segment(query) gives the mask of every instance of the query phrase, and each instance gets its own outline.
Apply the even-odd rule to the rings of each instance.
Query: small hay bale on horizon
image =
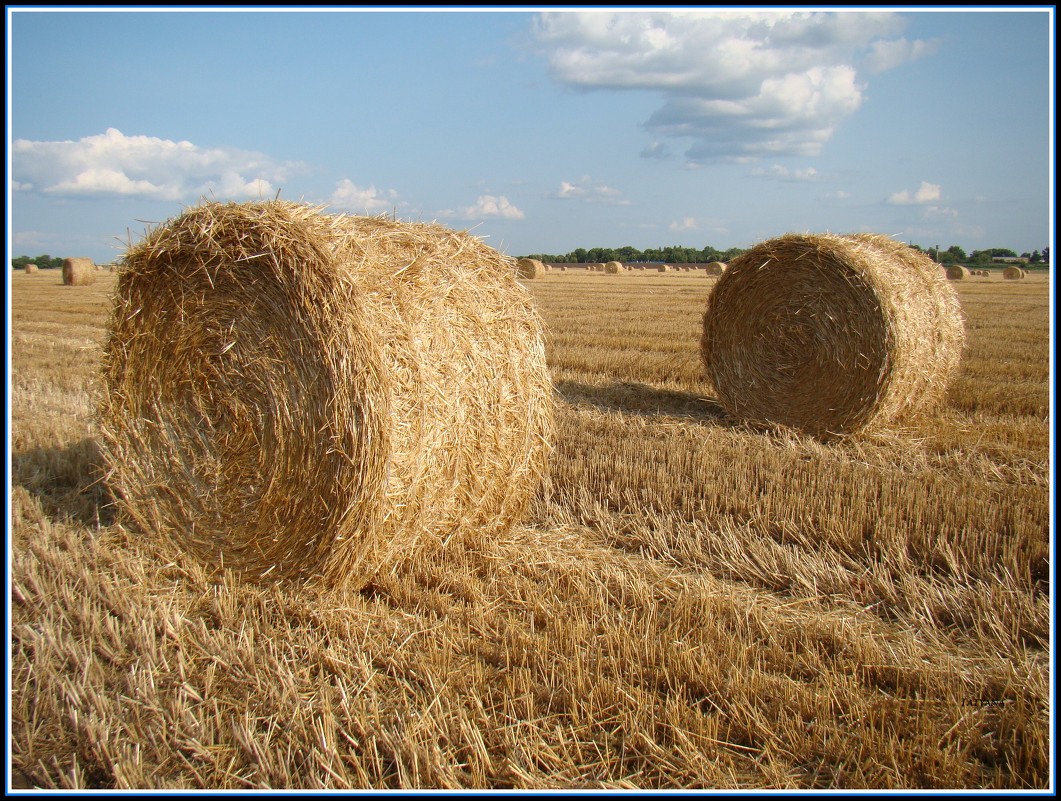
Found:
[[[91,258],[75,257],[64,258],[62,265],[62,272],[63,284],[72,286],[89,285],[96,281],[96,266]]]
[[[247,203],[206,203],[151,231],[123,256],[103,350],[99,420],[101,455],[122,520],[178,545],[209,568],[231,568],[252,580],[286,579],[359,589],[379,573],[445,548],[483,547],[515,525],[546,480],[553,429],[553,387],[545,359],[544,327],[530,293],[517,281],[511,260],[470,235],[438,225],[322,214],[319,208],[284,201]]]
[[[963,280],[970,276],[970,271],[962,265],[950,265],[945,268],[945,275],[948,280]]]
[[[603,271],[607,274],[611,274],[613,275],[622,273],[624,269],[622,263],[615,261],[610,261],[604,264]]]
[[[933,261],[912,248],[883,235],[788,234],[759,244],[733,260],[713,288],[703,320],[700,357],[720,403],[732,417],[766,426],[789,426],[825,439],[912,419],[939,404],[960,363],[965,341],[964,323],[957,294]]]
[[[724,262],[715,261],[707,264],[704,269],[707,275],[714,277],[721,276],[726,271],[727,266]]]
[[[1018,267],[1014,266],[1009,266],[1003,269],[1002,274],[1003,278],[1009,280],[1019,280],[1025,278],[1027,274],[1025,271]]]
[[[33,274],[39,272],[38,266],[34,263],[27,263],[24,267],[24,272],[27,274]]]
[[[661,264],[657,269],[658,272],[670,272],[674,269],[671,265],[665,264]]]

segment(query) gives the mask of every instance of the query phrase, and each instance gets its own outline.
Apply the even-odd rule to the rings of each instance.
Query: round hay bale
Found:
[[[707,264],[704,268],[708,276],[721,276],[726,271],[727,267],[726,263],[716,261]]]
[[[108,479],[123,515],[145,530],[171,537],[208,566],[231,567],[249,577],[280,577],[362,587],[375,573],[447,545],[474,547],[512,527],[546,478],[553,423],[553,390],[545,359],[543,326],[529,294],[516,280],[513,262],[465,232],[380,218],[331,216],[299,203],[202,204],[152,231],[125,254],[117,278],[114,306],[104,346],[100,431]]]
[[[517,260],[517,274],[519,278],[530,279],[537,279],[543,276],[545,271],[543,263],[539,260],[527,258],[522,258]]]
[[[959,365],[966,335],[957,295],[930,259],[901,243],[881,235],[862,234],[847,236],[789,234],[760,244],[733,260],[714,286],[703,321],[701,357],[721,404],[732,416],[758,424],[791,426],[825,439],[912,417],[939,402]]]
[[[1002,277],[1007,280],[1019,280],[1026,277],[1026,272],[1019,267],[1009,266],[1002,270]]]
[[[603,265],[603,271],[608,274],[619,274],[623,272],[623,265],[617,261],[610,261]]]
[[[96,266],[91,258],[72,257],[64,259],[62,265],[63,285],[88,285],[94,283],[96,279]]]
[[[970,276],[970,271],[965,267],[961,265],[950,265],[945,268],[945,275],[948,280],[962,280]]]
[[[670,272],[674,269],[670,265],[662,264],[657,268],[658,272]]]
[[[24,267],[24,272],[28,274],[32,274],[36,273],[40,270],[37,265],[33,263],[27,263]]]
[[[561,264],[558,269],[561,271],[567,271],[568,269],[567,265]]]

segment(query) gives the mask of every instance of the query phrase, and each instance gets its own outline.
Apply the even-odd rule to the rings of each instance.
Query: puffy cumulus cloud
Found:
[[[810,182],[817,181],[819,178],[816,168],[811,167],[801,170],[797,169],[793,170],[777,164],[774,164],[769,167],[761,167],[753,168],[750,174],[755,177],[759,177],[772,178],[788,182]]]
[[[392,189],[381,195],[373,184],[366,188],[357,187],[350,179],[344,179],[338,182],[330,198],[330,204],[338,208],[368,214],[392,208],[397,204],[397,193]]]
[[[477,198],[475,204],[454,210],[447,209],[438,213],[438,217],[468,220],[491,218],[497,218],[518,220],[526,218],[524,212],[510,202],[505,196],[482,195]]]
[[[535,18],[534,35],[556,81],[581,90],[646,90],[660,92],[664,101],[644,124],[655,136],[692,138],[693,143],[685,155],[694,162],[761,157],[768,155],[817,155],[838,125],[861,106],[865,88],[854,69],[860,58],[877,71],[932,52],[932,44],[895,38],[907,24],[902,16],[891,12],[821,12],[782,10],[753,12],[723,11],[545,12]]]
[[[578,200],[589,203],[599,203],[609,205],[629,205],[630,201],[622,197],[622,192],[602,183],[593,181],[589,176],[584,176],[575,182],[561,181],[560,189],[548,196],[555,199],[572,200]]]
[[[641,158],[663,160],[672,159],[674,154],[666,143],[655,141],[645,147],[640,153]]]
[[[275,193],[275,185],[301,166],[294,163],[279,163],[261,154],[229,148],[203,148],[184,140],[176,141],[146,136],[128,136],[111,127],[104,134],[85,137],[75,141],[38,141],[18,139],[13,142],[11,155],[15,187],[20,191],[39,191],[48,195],[71,196],[115,195],[144,197],[170,201],[193,200],[201,196],[236,199],[265,197]]]
[[[941,199],[941,189],[940,185],[923,181],[917,191],[902,190],[891,194],[886,201],[891,205],[925,205]]]

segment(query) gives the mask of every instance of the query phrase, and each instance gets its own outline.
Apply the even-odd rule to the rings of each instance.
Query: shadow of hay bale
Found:
[[[101,452],[97,442],[89,437],[65,446],[35,448],[11,453],[11,486],[21,486],[38,499],[49,516],[60,518],[65,517],[90,527],[113,525],[116,520],[113,497],[105,483]]]
[[[616,381],[606,386],[597,386],[574,381],[558,381],[556,385],[557,390],[566,401],[578,405],[591,405],[604,410],[616,411],[648,417],[670,416],[687,418],[691,421],[714,424],[724,424],[728,418],[722,406],[712,399],[693,393],[661,389],[637,382]]]

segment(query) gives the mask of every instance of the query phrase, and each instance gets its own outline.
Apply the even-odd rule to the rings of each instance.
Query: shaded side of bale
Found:
[[[63,259],[62,269],[63,285],[86,285],[94,283],[96,279],[96,266],[91,258],[72,257]]]
[[[761,243],[733,260],[713,288],[704,317],[700,355],[722,406],[734,417],[758,424],[792,426],[825,439],[913,418],[939,404],[959,365],[966,335],[958,297],[935,263],[919,252],[885,236],[868,234],[846,236],[790,234]]]
[[[707,264],[704,268],[708,276],[720,276],[727,270],[727,266],[724,262],[715,261]]]
[[[621,274],[624,270],[623,265],[617,261],[610,261],[603,265],[603,271],[608,274]]]
[[[530,279],[534,279],[541,278],[545,272],[543,263],[539,260],[527,258],[522,258],[517,260],[517,274],[519,278]]]
[[[945,275],[948,280],[962,280],[970,276],[970,271],[965,267],[961,265],[950,265],[945,268]]]
[[[1009,280],[1019,280],[1024,278],[1027,274],[1021,268],[1013,266],[1009,266],[1003,269],[1002,274],[1003,278]]]
[[[519,519],[546,476],[552,430],[552,388],[545,361],[543,328],[529,293],[517,282],[513,263],[475,238],[431,224],[408,224],[381,218],[332,217],[299,203],[276,202],[202,205],[151,232],[125,255],[117,279],[115,304],[104,348],[100,431],[108,478],[124,517],[144,529],[173,539],[207,565],[233,567],[246,575],[306,579],[361,587],[380,572],[442,547],[470,546],[506,531]]]
[[[33,263],[27,263],[24,268],[24,272],[28,274],[38,273],[39,269],[37,265]]]

